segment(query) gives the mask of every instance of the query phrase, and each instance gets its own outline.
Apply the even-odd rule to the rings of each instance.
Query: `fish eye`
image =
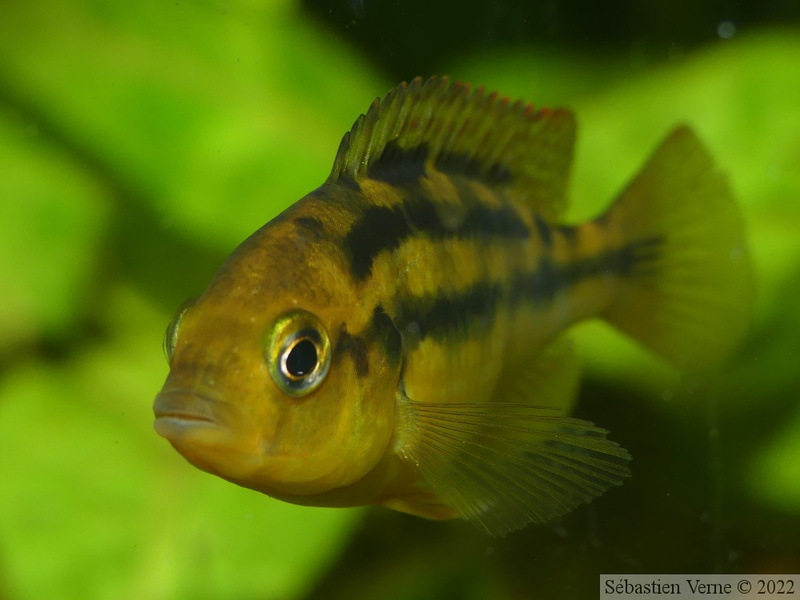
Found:
[[[266,355],[271,376],[280,389],[289,396],[296,397],[306,396],[319,387],[326,377],[330,364],[330,344],[328,334],[319,319],[309,312],[298,310],[281,317],[272,328],[267,347]]]
[[[296,340],[288,351],[283,355],[282,359],[284,362],[282,369],[286,376],[295,379],[300,379],[313,371],[316,367],[318,363],[318,356],[315,344],[311,339],[304,337]]]
[[[177,342],[178,335],[181,322],[185,314],[194,303],[195,299],[193,298],[186,301],[181,305],[173,318],[167,327],[163,343],[163,349],[168,364],[170,365]]]

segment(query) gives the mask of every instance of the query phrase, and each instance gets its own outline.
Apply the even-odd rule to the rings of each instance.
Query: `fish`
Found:
[[[398,85],[361,115],[342,139],[328,180],[256,231],[232,252],[201,295],[183,306],[168,327],[164,344],[170,372],[154,403],[155,430],[194,466],[231,482],[293,504],[330,507],[381,506],[433,520],[461,518],[496,536],[553,519],[621,484],[630,474],[630,454],[596,424],[571,416],[581,371],[567,333],[572,324],[601,318],[677,368],[702,372],[727,359],[746,332],[753,286],[742,218],[726,179],[691,128],[681,124],[669,134],[627,186],[599,217],[576,225],[563,220],[577,127],[574,112],[564,108],[541,108],[441,76]]]

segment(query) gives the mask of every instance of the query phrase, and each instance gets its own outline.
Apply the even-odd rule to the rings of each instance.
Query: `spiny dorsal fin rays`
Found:
[[[589,422],[553,414],[554,410],[525,404],[497,403],[440,404],[418,403],[407,399],[400,405],[412,430],[400,442],[400,454],[417,465],[424,480],[444,502],[448,503],[463,517],[480,525],[492,535],[502,535],[533,522],[540,523],[562,514],[599,495],[628,476],[629,453],[614,442],[606,439],[607,432]]]
[[[355,180],[368,175],[370,167],[380,160],[412,161],[425,159],[430,164],[446,164],[449,171],[484,180],[489,185],[507,191],[517,200],[525,203],[547,218],[554,218],[563,210],[575,136],[574,114],[564,109],[535,109],[520,100],[512,102],[493,93],[458,82],[451,83],[447,77],[432,77],[424,83],[418,78],[393,88],[382,101],[375,100],[365,115],[360,116],[342,140],[328,182],[334,182],[344,177]],[[391,156],[391,151],[398,148],[403,151],[398,157]]]

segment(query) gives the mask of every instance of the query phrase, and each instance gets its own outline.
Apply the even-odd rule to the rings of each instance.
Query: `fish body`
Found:
[[[581,225],[561,224],[575,133],[574,115],[566,110],[538,110],[441,77],[399,86],[360,117],[342,141],[329,180],[252,235],[227,259],[203,295],[180,311],[166,335],[170,374],[155,402],[156,430],[195,466],[233,482],[294,503],[321,506],[381,505],[429,518],[466,518],[497,535],[557,516],[621,483],[628,474],[629,454],[592,423],[569,417],[580,369],[562,333],[576,322],[601,317],[682,368],[703,368],[723,359],[746,330],[751,283],[740,218],[726,183],[693,133],[686,127],[675,129],[604,215]]]

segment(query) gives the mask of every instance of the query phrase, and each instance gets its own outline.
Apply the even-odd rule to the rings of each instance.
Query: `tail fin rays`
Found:
[[[742,221],[725,178],[715,167],[710,156],[692,131],[686,127],[680,127],[670,134],[638,175],[622,193],[603,219],[611,229],[611,235],[624,245],[644,241],[658,250],[631,257],[631,269],[621,278],[613,300],[603,316],[612,324],[681,368],[703,369],[724,359],[743,335],[749,323],[753,287],[749,260],[745,246]]]

